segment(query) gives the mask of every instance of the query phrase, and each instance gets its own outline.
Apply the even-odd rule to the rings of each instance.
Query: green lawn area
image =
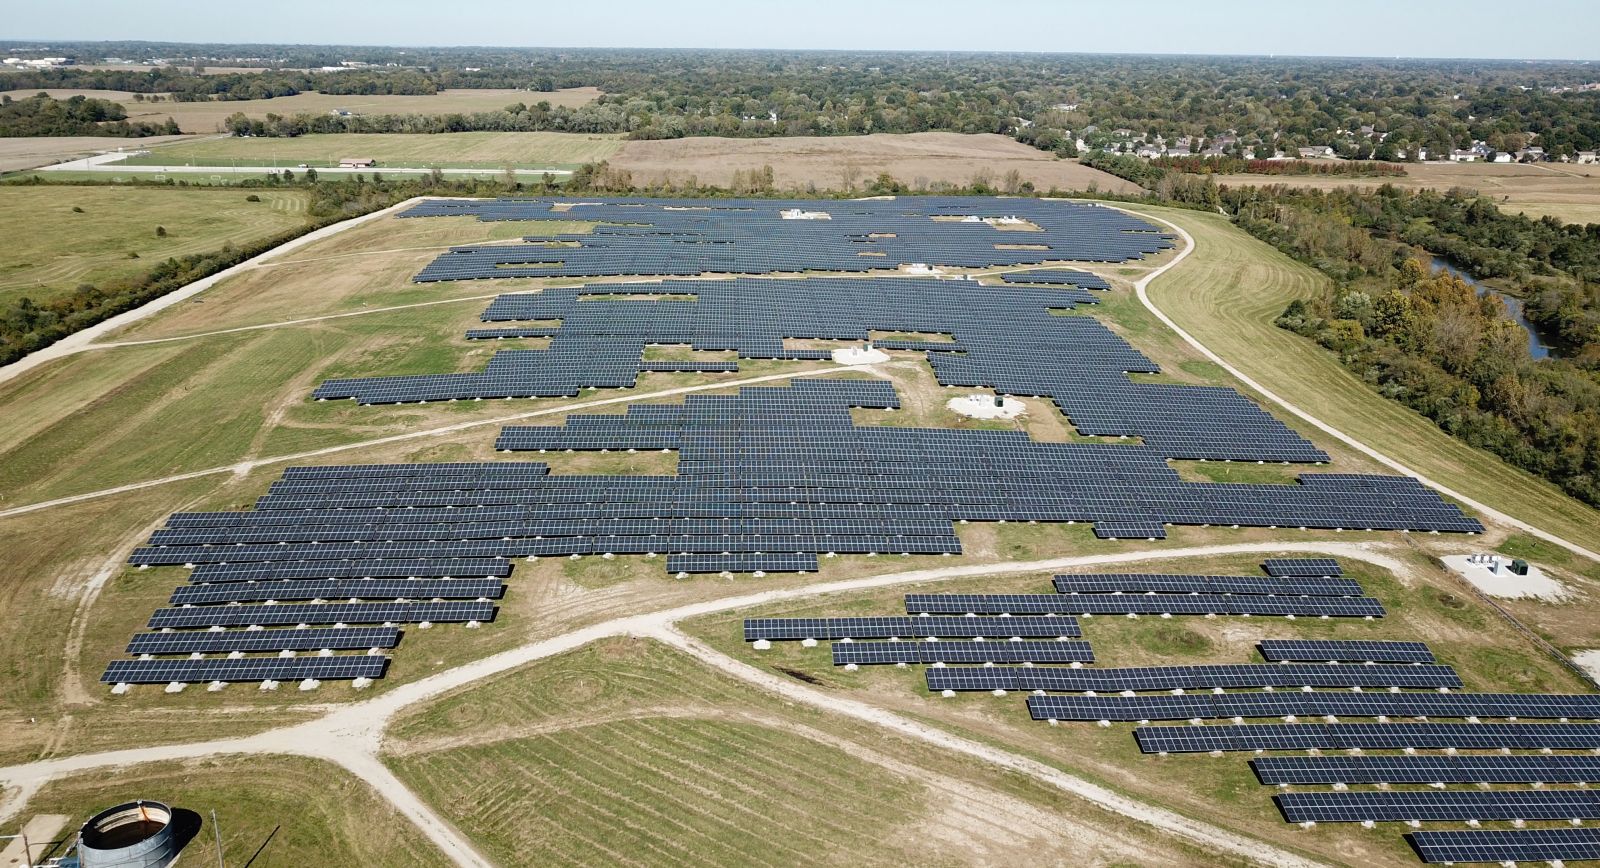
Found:
[[[222,844],[221,862],[230,865],[286,866],[303,865],[380,865],[443,866],[451,864],[412,823],[379,798],[366,784],[324,761],[288,757],[227,758],[142,765],[69,777],[49,782],[26,804],[24,816],[59,813],[70,818],[63,834],[74,835],[83,822],[99,810],[139,798],[161,800],[179,812],[197,813],[202,826],[179,857],[183,865],[210,865],[220,863],[210,811],[215,811]],[[16,833],[15,824],[0,825],[0,833]]]
[[[584,163],[606,159],[620,147],[621,139],[614,135],[537,132],[466,132],[441,134],[325,134],[283,138],[214,138],[154,148],[149,154],[128,158],[129,165],[256,165],[294,167],[302,163],[318,167],[336,166],[341,158],[368,157],[377,160],[380,172],[384,167],[500,168],[571,168]]]
[[[0,236],[5,239],[4,253],[0,253],[0,306],[27,296],[39,303],[71,292],[79,285],[139,275],[168,257],[212,251],[229,242],[239,246],[306,224],[307,195],[300,191],[255,190],[260,202],[246,202],[247,193],[235,190],[141,188],[0,186]],[[157,226],[166,229],[165,237],[157,236]]]
[[[1128,209],[1162,216],[1182,226],[1196,238],[1197,250],[1181,266],[1151,283],[1150,300],[1199,341],[1277,395],[1366,444],[1453,489],[1553,534],[1590,547],[1600,536],[1600,512],[1562,493],[1553,485],[1451,437],[1421,415],[1384,397],[1343,368],[1335,357],[1316,343],[1273,325],[1291,299],[1313,297],[1327,278],[1234,228],[1223,216],[1134,204]],[[1309,425],[1285,416],[1291,427],[1307,432]]]

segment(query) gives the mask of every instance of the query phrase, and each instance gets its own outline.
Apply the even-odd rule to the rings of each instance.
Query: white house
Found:
[[[1513,162],[1513,153],[1502,151],[1498,151],[1493,153],[1488,162],[1497,163],[1509,163]]]
[[[1331,158],[1335,156],[1334,148],[1328,146],[1315,146],[1311,147],[1302,147],[1298,149],[1299,158],[1306,159]]]
[[[1575,157],[1575,162],[1582,164],[1592,164],[1600,162],[1600,157],[1596,157],[1600,152],[1591,150],[1587,151],[1578,151]]]
[[[1473,150],[1461,150],[1457,149],[1450,152],[1448,159],[1453,162],[1476,162],[1481,159],[1481,155]]]

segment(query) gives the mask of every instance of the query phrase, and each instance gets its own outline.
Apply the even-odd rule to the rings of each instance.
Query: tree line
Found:
[[[207,76],[176,68],[129,72],[64,69],[6,73],[18,87],[89,87],[176,94],[179,99],[256,99],[314,90],[326,93],[433,93],[442,88],[513,88],[540,91],[590,85],[605,91],[600,103],[617,114],[611,129],[640,139],[691,136],[819,136],[936,131],[1000,133],[1051,152],[1070,153],[1080,136],[1092,147],[1105,147],[1119,130],[1139,136],[1214,138],[1232,130],[1237,148],[1329,146],[1346,158],[1391,161],[1426,150],[1436,154],[1483,141],[1498,150],[1515,150],[1536,140],[1553,155],[1600,147],[1600,92],[1577,90],[1597,75],[1584,64],[1293,58],[1230,58],[862,52],[327,48],[255,46],[275,63],[354,60],[405,66],[328,72],[281,69]]]
[[[179,133],[176,123],[170,118],[163,124],[128,122],[126,112],[120,104],[106,100],[87,98],[79,94],[64,100],[52,99],[45,93],[21,99],[14,99],[8,95],[0,97],[0,137],[75,136],[104,136],[137,137]]]
[[[1550,481],[1584,502],[1600,506],[1600,223],[1585,227],[1503,213],[1492,201],[1465,190],[1408,192],[1387,186],[1372,191],[1215,187],[1217,200],[1241,228],[1333,278],[1322,296],[1290,303],[1277,324],[1317,341],[1381,393],[1422,413],[1452,435]],[[1425,263],[1429,255],[1443,255],[1475,276],[1524,298],[1524,315],[1559,336],[1561,357],[1535,360],[1529,354],[1527,336],[1495,293],[1480,297],[1470,285],[1444,271],[1434,273]]]

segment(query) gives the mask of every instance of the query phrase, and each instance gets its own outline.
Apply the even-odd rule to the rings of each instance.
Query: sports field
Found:
[[[584,163],[606,159],[620,147],[620,137],[612,135],[529,132],[466,132],[445,134],[342,134],[308,135],[291,138],[212,138],[153,148],[149,154],[127,158],[127,165],[274,166],[293,168],[301,164],[319,167],[336,166],[341,158],[368,157],[378,160],[378,172],[387,167],[440,168],[571,168]]]
[[[0,235],[6,239],[5,255],[0,255],[0,305],[27,296],[40,303],[70,292],[83,283],[95,284],[140,274],[168,257],[213,251],[228,243],[240,246],[287,231],[306,223],[307,194],[299,191],[252,191],[261,201],[246,202],[247,192],[186,189],[0,186]]]
[[[519,102],[530,105],[544,100],[559,106],[581,106],[601,96],[595,88],[577,88],[551,92],[539,92],[511,89],[454,89],[428,95],[334,95],[311,92],[269,99],[250,100],[179,102],[165,100],[158,102],[136,101],[132,93],[119,91],[76,89],[48,89],[44,91],[59,100],[79,95],[116,102],[124,106],[130,121],[161,123],[171,116],[185,133],[217,133],[225,130],[225,119],[238,111],[252,118],[263,118],[269,113],[287,116],[303,113],[320,114],[341,110],[363,115],[406,114],[435,115],[495,111]],[[10,90],[0,94],[17,99],[33,96],[38,90]]]

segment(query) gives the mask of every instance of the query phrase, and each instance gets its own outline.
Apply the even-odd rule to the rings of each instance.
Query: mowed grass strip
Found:
[[[1600,538],[1600,512],[1562,493],[1557,487],[1453,438],[1420,414],[1383,396],[1341,366],[1335,356],[1312,341],[1277,327],[1273,322],[1293,298],[1310,299],[1321,292],[1328,278],[1233,227],[1222,216],[1140,205],[1129,208],[1169,219],[1194,235],[1198,249],[1177,268],[1152,282],[1148,292],[1153,303],[1204,345],[1279,396],[1364,443],[1451,488],[1546,531],[1586,546]],[[1290,425],[1301,430],[1306,425],[1291,419]]]
[[[183,863],[276,866],[311,865],[366,865],[445,866],[451,864],[410,822],[362,782],[327,762],[293,757],[233,757],[221,759],[140,765],[117,769],[113,775],[98,771],[48,782],[25,806],[23,817],[45,812],[71,817],[66,828],[73,831],[97,811],[134,799],[159,799],[174,808],[200,814],[204,825],[183,851]],[[220,861],[210,811],[216,810],[222,845]],[[14,833],[17,826],[8,824],[0,833]]]
[[[0,237],[5,238],[5,253],[0,258],[0,305],[28,297],[38,304],[71,293],[78,285],[138,276],[169,257],[215,251],[231,241],[237,247],[305,225],[308,196],[303,191],[251,190],[261,201],[247,202],[247,192],[235,190],[138,188],[0,186]]]
[[[883,831],[909,819],[924,807],[921,787],[909,780],[898,780],[832,746],[819,744],[774,727],[711,719],[650,717],[577,727],[534,737],[401,759],[395,763],[400,773],[453,818],[492,857],[508,864],[585,865],[597,861],[622,865],[790,865],[801,863],[903,864],[905,850],[880,838]]]
[[[130,158],[126,162],[132,165],[270,166],[274,165],[294,167],[301,163],[318,167],[337,166],[340,159],[357,157],[377,159],[379,173],[386,167],[501,168],[509,165],[520,168],[558,168],[606,159],[621,146],[618,135],[542,132],[465,132],[434,134],[315,134],[289,138],[216,138],[184,142],[152,149],[149,154]]]

